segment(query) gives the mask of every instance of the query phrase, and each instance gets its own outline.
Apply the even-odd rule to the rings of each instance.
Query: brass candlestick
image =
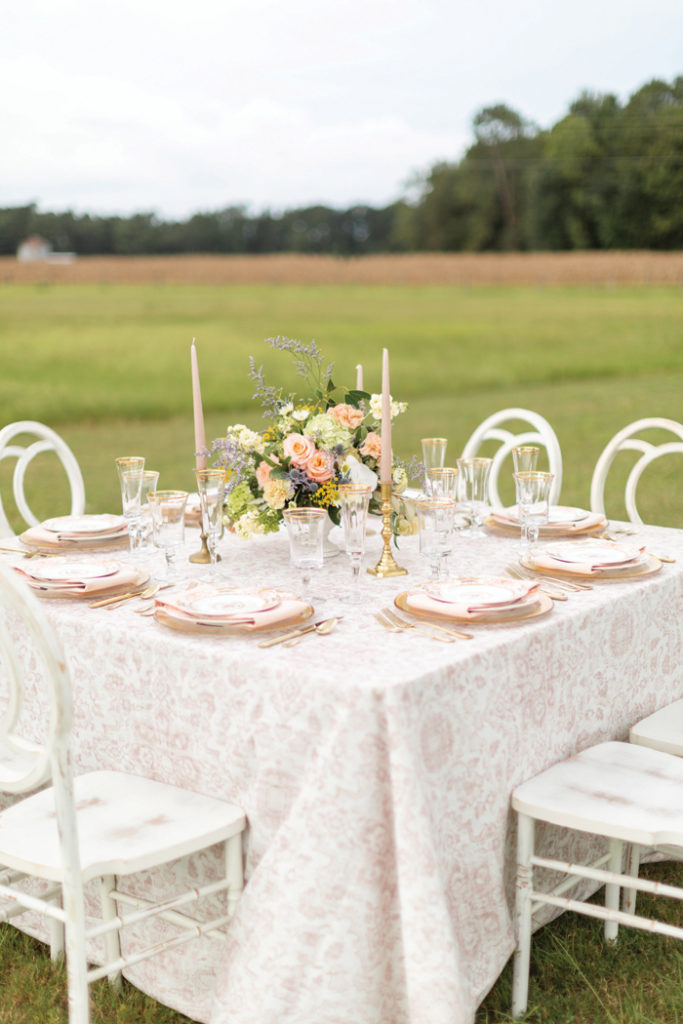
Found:
[[[200,535],[201,539],[201,549],[188,557],[191,563],[202,564],[209,564],[211,561],[211,557],[208,548],[207,537],[203,528]],[[220,558],[217,554],[216,558],[217,562]]]
[[[392,535],[391,524],[392,505],[391,507],[392,484],[381,483],[380,488],[382,502],[381,509],[383,520],[383,527],[381,533],[384,545],[380,559],[374,568],[368,568],[367,572],[378,577],[389,577],[407,574],[407,570],[397,564],[390,550],[390,543]]]

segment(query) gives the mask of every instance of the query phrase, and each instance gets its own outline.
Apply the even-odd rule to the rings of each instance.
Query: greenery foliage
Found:
[[[438,163],[416,182],[416,199],[403,198],[381,210],[362,205],[341,211],[322,206],[252,215],[242,205],[196,214],[184,222],[166,222],[150,211],[126,217],[39,212],[35,205],[0,210],[0,255],[14,254],[20,241],[37,232],[58,250],[89,254],[255,253],[296,252],[348,255],[417,250],[483,251],[601,249],[677,249],[683,244],[683,75],[670,82],[654,80],[640,87],[624,105],[614,95],[585,93],[572,103],[566,116],[548,130],[541,130],[503,103],[484,108],[473,118],[474,143],[459,161]]]

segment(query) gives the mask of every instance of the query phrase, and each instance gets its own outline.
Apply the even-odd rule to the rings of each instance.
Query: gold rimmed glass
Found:
[[[492,463],[492,458],[472,457],[463,457],[456,460],[459,471],[458,482],[458,497],[461,508],[470,519],[470,526],[464,532],[469,535],[481,535],[483,523],[488,505],[488,484]]]
[[[134,552],[139,548],[141,541],[141,498],[145,457],[129,456],[116,458],[116,466],[121,490],[122,510],[128,527],[130,551]]]
[[[351,594],[351,600],[357,602],[359,598],[360,574],[364,554],[368,508],[372,493],[372,487],[358,484],[339,485],[339,503],[344,534],[345,550],[350,560],[353,576],[353,584]]]
[[[536,446],[524,446],[514,446],[511,451],[515,473],[536,471],[540,448]]]
[[[148,550],[152,548],[152,523],[151,512],[148,501],[148,493],[157,489],[160,472],[151,470],[144,470],[142,475],[141,498],[141,504],[140,545],[141,549]]]
[[[211,561],[210,577],[216,578],[217,550],[217,544],[222,532],[223,522],[223,506],[225,494],[226,475],[224,469],[204,469],[195,471],[201,508],[203,530],[206,538]]]
[[[166,578],[173,581],[178,578],[175,559],[178,551],[184,541],[184,523],[185,509],[188,496],[188,492],[175,490],[159,490],[149,492],[148,497],[152,518],[154,545],[164,552],[166,564]]]
[[[429,562],[433,579],[446,578],[448,574],[447,558],[452,552],[452,547],[455,524],[456,502],[450,498],[438,497],[421,499],[416,502],[419,530],[419,540],[420,552]]]
[[[445,458],[448,440],[446,438],[438,437],[421,439],[423,462],[425,470],[437,467],[443,467],[445,463]]]
[[[554,474],[547,472],[530,471],[512,474],[515,481],[517,503],[521,529],[521,537],[520,552],[522,556],[526,555],[537,542],[540,528],[548,522],[549,516],[549,497]]]
[[[287,528],[290,550],[290,564],[299,570],[303,591],[303,596],[307,596],[313,570],[322,568],[323,562],[323,551],[324,529],[329,518],[326,508],[305,508],[283,509],[283,517]]]
[[[425,481],[427,494],[433,497],[444,497],[456,500],[456,492],[458,473],[458,467],[433,467],[426,470],[425,477]]]

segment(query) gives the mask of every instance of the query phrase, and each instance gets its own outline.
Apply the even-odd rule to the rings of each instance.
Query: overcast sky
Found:
[[[472,141],[471,120],[480,108],[502,101],[544,128],[554,124],[583,90],[614,93],[622,100],[654,76],[670,81],[683,72],[683,6],[680,0],[462,0],[190,0],[6,0],[0,22],[0,208],[36,202],[41,210],[128,214],[153,211],[165,218],[184,218],[195,212],[244,203],[252,212],[324,203],[344,208],[355,203],[387,204],[405,193],[411,180],[439,160],[457,160]]]

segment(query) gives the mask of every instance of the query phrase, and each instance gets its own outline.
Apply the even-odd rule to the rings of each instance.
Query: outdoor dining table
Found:
[[[312,582],[315,618],[341,617],[330,636],[309,635],[294,647],[259,648],[257,634],[210,636],[177,631],[136,613],[136,601],[97,610],[77,598],[44,601],[65,650],[74,683],[74,756],[76,771],[115,767],[237,802],[247,811],[246,887],[224,943],[204,938],[123,972],[136,986],[194,1019],[212,1024],[468,1024],[515,947],[511,915],[514,851],[510,793],[517,784],[578,750],[607,739],[626,739],[631,723],[682,696],[683,531],[646,527],[634,539],[678,559],[650,576],[599,583],[554,605],[547,614],[521,622],[471,627],[472,639],[443,644],[415,630],[390,634],[372,615],[429,572],[415,537],[401,538],[395,558],[410,574],[386,579],[364,575],[359,604],[348,602],[352,573],[344,553],[326,562]],[[224,583],[297,588],[299,579],[289,566],[286,536],[282,533],[243,541],[228,535],[219,546]],[[519,549],[517,537],[490,532],[481,537],[457,537],[450,573],[502,576]],[[162,890],[169,873],[188,872],[198,878],[212,871],[211,860],[177,863],[139,882],[143,890]],[[190,579],[207,571],[185,559],[198,545],[198,532],[189,531],[181,567]],[[376,563],[382,545],[376,529],[368,544],[365,566]]]

